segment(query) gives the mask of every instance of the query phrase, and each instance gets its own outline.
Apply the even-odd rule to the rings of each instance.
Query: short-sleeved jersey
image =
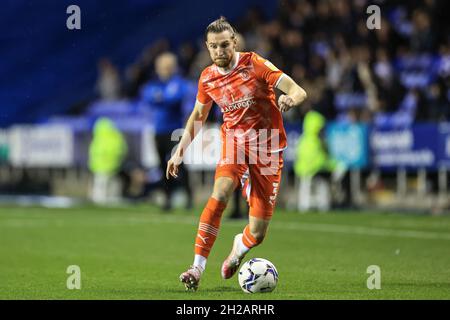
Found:
[[[214,101],[220,108],[223,114],[222,139],[231,130],[256,133],[258,137],[258,146],[265,144],[270,152],[275,152],[287,147],[286,135],[280,110],[276,105],[274,87],[282,77],[283,73],[267,60],[252,52],[239,52],[237,61],[233,69],[224,75],[215,64],[206,67],[199,78],[197,99],[200,103],[205,104]],[[278,146],[275,144],[278,139]]]

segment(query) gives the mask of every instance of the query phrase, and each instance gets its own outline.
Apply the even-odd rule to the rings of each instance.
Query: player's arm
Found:
[[[300,105],[307,97],[306,91],[301,87],[287,75],[283,74],[280,79],[276,86],[276,88],[280,90],[284,93],[279,97],[278,102],[279,107],[282,112],[285,112],[292,108],[292,107]]]
[[[196,100],[193,110],[187,122],[180,142],[177,147],[176,152],[172,156],[167,165],[166,176],[167,180],[171,176],[177,178],[178,168],[182,161],[185,151],[190,144],[194,139],[200,130],[194,125],[200,123],[202,127],[208,116],[212,106],[212,101],[208,102],[207,104],[203,104]]]

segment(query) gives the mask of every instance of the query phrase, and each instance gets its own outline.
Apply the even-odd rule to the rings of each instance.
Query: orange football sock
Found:
[[[249,229],[249,225],[247,225],[244,229],[243,234],[242,241],[245,246],[250,249],[258,245],[260,242],[257,241],[251,234]]]
[[[197,254],[207,258],[216,239],[220,226],[221,219],[223,212],[226,207],[226,203],[220,201],[214,198],[210,197],[200,217],[200,223],[199,221],[198,231],[195,242],[195,254]]]

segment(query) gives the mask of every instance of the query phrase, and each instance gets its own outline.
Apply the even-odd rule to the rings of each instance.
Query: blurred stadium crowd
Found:
[[[310,95],[306,107],[315,109],[330,119],[354,122],[368,122],[380,127],[406,127],[417,121],[447,121],[450,117],[450,29],[446,16],[448,5],[443,1],[430,0],[422,1],[388,1],[382,3],[380,30],[369,30],[366,25],[368,1],[328,0],[315,1],[309,0],[296,1],[281,0],[275,19],[267,19],[259,8],[252,8],[240,19],[232,22],[240,34],[239,43],[241,50],[254,51],[267,58],[304,87]],[[178,58],[180,74],[193,82],[194,89],[190,93],[195,97],[195,84],[203,68],[211,63],[202,38],[195,42],[191,41],[184,42],[177,48],[173,48],[167,39],[161,38],[144,49],[138,60],[124,70],[118,70],[107,58],[99,61],[99,76],[97,84],[99,98],[106,100],[117,100],[122,98],[139,99],[142,86],[155,76],[154,61],[158,54],[167,51],[175,52]],[[286,121],[298,122],[304,114],[299,110],[285,114]]]

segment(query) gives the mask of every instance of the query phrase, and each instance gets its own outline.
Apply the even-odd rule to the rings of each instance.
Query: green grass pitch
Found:
[[[301,214],[276,210],[264,243],[250,252],[245,258],[262,257],[272,261],[277,267],[280,277],[278,285],[274,292],[266,294],[244,294],[239,287],[236,276],[229,280],[221,280],[220,266],[230,249],[234,235],[244,228],[246,221],[228,221],[225,213],[219,235],[197,292],[186,292],[177,277],[193,262],[193,245],[200,209],[191,211],[178,210],[170,213],[162,213],[156,207],[146,206],[105,208],[87,207],[64,209],[4,207],[0,209],[0,299],[172,299],[176,300],[199,299],[282,299],[308,300],[313,299],[450,299],[450,217],[360,212],[345,212]],[[66,272],[69,265],[79,265],[81,272],[81,290],[68,290],[65,283],[70,275]],[[366,269],[372,265],[380,266],[381,273],[381,289],[368,290],[366,281],[370,276]]]

